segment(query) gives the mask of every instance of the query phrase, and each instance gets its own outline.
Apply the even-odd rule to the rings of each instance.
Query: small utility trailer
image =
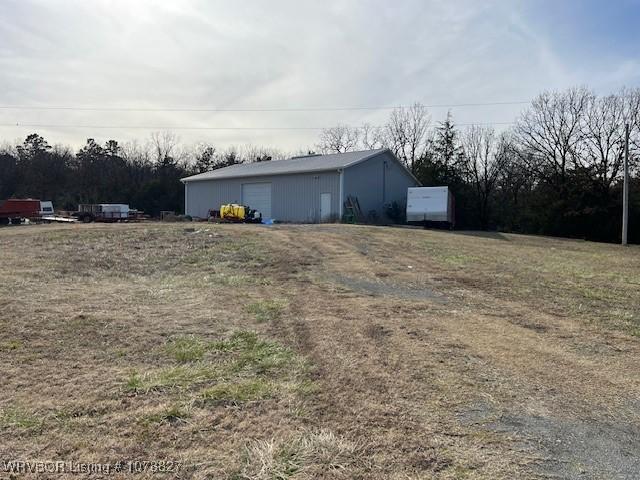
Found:
[[[130,218],[130,209],[128,204],[79,204],[78,211],[73,213],[73,216],[83,223],[100,222],[119,222],[128,221]]]

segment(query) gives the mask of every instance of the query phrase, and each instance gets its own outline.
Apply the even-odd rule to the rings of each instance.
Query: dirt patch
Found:
[[[545,476],[574,480],[606,478],[620,480],[628,480],[640,478],[640,426],[624,420],[588,418],[583,419],[500,411],[485,402],[476,402],[457,416],[463,424],[476,426],[488,431],[513,436],[518,448],[530,455],[536,471]]]
[[[537,323],[523,319],[519,318],[514,318],[509,321],[515,325],[540,333],[548,332],[549,326],[545,325],[541,323]]]
[[[367,336],[377,342],[383,342],[388,336],[392,334],[391,330],[381,325],[377,324],[366,326],[365,333]]]
[[[410,300],[428,301],[442,304],[447,303],[447,298],[443,295],[427,288],[420,288],[380,281],[371,281],[360,278],[354,278],[339,274],[335,274],[327,277],[332,281],[337,283],[353,291],[373,296],[390,296]]]

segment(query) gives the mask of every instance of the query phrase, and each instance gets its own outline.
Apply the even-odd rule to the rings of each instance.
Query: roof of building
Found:
[[[239,178],[246,177],[326,171],[342,169],[353,165],[384,152],[389,149],[378,149],[353,152],[319,155],[311,155],[295,157],[290,159],[238,164],[195,175],[181,179],[184,182],[218,179]]]

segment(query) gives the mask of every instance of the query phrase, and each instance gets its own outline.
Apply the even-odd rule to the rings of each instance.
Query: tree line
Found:
[[[605,241],[619,241],[621,228],[622,176],[626,124],[630,125],[631,213],[629,240],[640,243],[640,180],[638,158],[640,151],[640,89],[626,89],[601,97],[583,86],[562,91],[542,93],[526,108],[512,126],[501,131],[487,125],[456,126],[450,113],[444,121],[433,123],[428,109],[419,103],[393,110],[384,125],[354,127],[339,125],[321,131],[316,145],[311,149],[326,153],[389,147],[423,185],[448,185],[456,196],[457,226],[468,229],[485,229],[575,237]],[[40,134],[31,134],[19,145],[6,144],[0,148],[0,199],[28,197],[52,200],[57,209],[74,210],[79,203],[126,203],[156,217],[163,210],[184,211],[184,191],[179,178],[238,163],[288,158],[287,152],[271,148],[248,146],[219,150],[212,144],[182,145],[173,133],[153,133],[147,142],[128,142],[121,144],[114,140],[101,144],[90,138],[77,152],[63,145],[51,145]]]
[[[50,145],[45,138],[35,133],[27,136],[23,143],[18,145],[4,145],[0,150],[0,201],[9,198],[34,198],[53,201],[56,209],[75,210],[80,203],[126,203],[153,216],[158,216],[162,210],[184,212],[184,188],[179,178],[238,163],[253,161],[265,161],[286,156],[283,152],[274,149],[250,146],[232,147],[219,151],[211,144],[201,144],[190,147],[182,146],[174,133],[153,133],[150,139],[145,143],[131,142],[121,144],[114,140],[101,144],[90,138],[76,153],[68,147],[59,145]]]
[[[499,132],[493,126],[475,125],[457,128],[450,113],[444,121],[433,125],[427,108],[419,103],[394,110],[383,126],[365,125],[357,129],[342,125],[322,130],[318,147],[323,152],[344,152],[357,149],[390,148],[423,185],[449,185],[455,195],[457,224],[464,229],[484,229],[574,237],[602,241],[619,241],[621,233],[622,183],[626,124],[630,126],[630,241],[640,242],[640,185],[638,156],[640,152],[640,89],[624,89],[614,94],[599,96],[583,86],[560,91],[543,93],[533,100],[511,127]]]

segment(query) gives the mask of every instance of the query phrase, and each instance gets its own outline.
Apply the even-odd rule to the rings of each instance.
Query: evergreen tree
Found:
[[[196,160],[194,165],[194,169],[195,173],[202,173],[213,170],[215,167],[215,155],[216,149],[212,146],[207,146],[196,154]]]
[[[436,129],[433,144],[433,149],[432,160],[436,167],[436,171],[443,181],[450,183],[452,182],[459,183],[460,179],[464,153],[460,144],[458,132],[453,122],[451,112],[448,112],[446,119]]]

